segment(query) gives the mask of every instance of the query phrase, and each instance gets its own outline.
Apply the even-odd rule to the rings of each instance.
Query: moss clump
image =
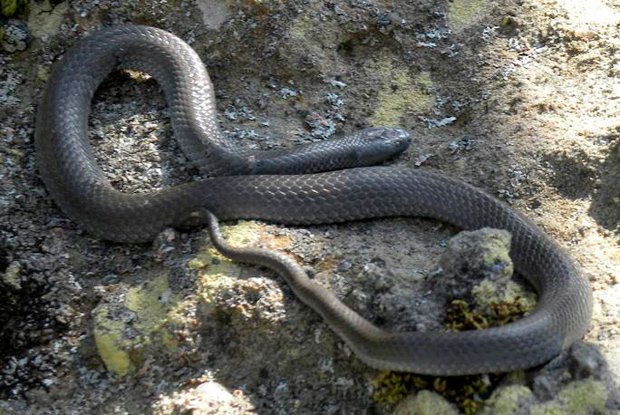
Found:
[[[493,385],[497,379],[498,375],[491,375],[491,382],[482,376],[445,377],[427,376],[420,376],[407,373],[383,371],[378,374],[372,382],[375,389],[373,398],[377,403],[393,404],[403,400],[409,394],[413,391],[421,391],[425,390],[432,391],[449,401],[455,403],[460,410],[466,415],[472,415],[479,411],[482,405],[482,401],[491,394]]]
[[[5,17],[16,17],[27,16],[29,9],[29,4],[28,0],[0,0],[0,16]]]
[[[379,403],[394,404],[404,399],[408,394],[415,381],[418,377],[408,373],[393,372],[387,371],[381,371],[375,378],[372,383],[375,388],[373,399]],[[421,389],[425,384],[419,384]]]
[[[521,297],[517,297],[510,301],[496,300],[491,301],[487,304],[488,312],[484,313],[471,307],[468,303],[460,299],[456,299],[450,302],[446,311],[445,324],[446,328],[453,331],[474,330],[479,330],[506,324],[516,320],[532,309],[532,303],[526,299]]]

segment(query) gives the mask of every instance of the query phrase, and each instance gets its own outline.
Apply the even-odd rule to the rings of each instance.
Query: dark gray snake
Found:
[[[423,216],[445,221],[465,229],[490,227],[508,230],[512,235],[511,255],[517,270],[532,283],[540,295],[536,309],[519,321],[500,327],[478,331],[390,333],[379,329],[345,306],[329,291],[310,280],[296,262],[279,253],[255,249],[232,249],[221,240],[214,220],[209,223],[217,247],[235,259],[269,266],[284,276],[298,297],[319,313],[365,363],[377,368],[432,374],[455,375],[523,369],[546,362],[583,335],[591,320],[592,298],[589,285],[567,254],[535,225],[490,195],[461,181],[437,173],[390,167],[361,167],[400,153],[409,145],[409,135],[400,129],[368,129],[339,140],[283,150],[252,154],[240,150],[222,136],[217,126],[213,89],[204,66],[193,49],[172,34],[154,28],[127,25],[101,30],[78,42],[54,69],[38,112],[35,143],[41,176],[54,200],[67,215],[96,236],[114,241],[133,242],[150,241],[162,229],[210,219],[209,211],[222,220],[246,218],[289,224],[320,224],[389,216]],[[138,69],[154,76],[162,87],[169,106],[174,132],[185,154],[213,178],[142,194],[128,194],[117,191],[109,184],[95,161],[87,137],[89,108],[97,86],[117,67]]]

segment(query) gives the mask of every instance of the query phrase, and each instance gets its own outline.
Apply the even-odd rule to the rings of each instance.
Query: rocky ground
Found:
[[[620,193],[620,5],[613,0],[417,1],[350,0],[341,2],[258,0],[235,1],[51,1],[0,0],[0,160],[0,414],[145,413],[356,413],[619,414],[620,346]],[[83,232],[54,205],[38,176],[33,144],[35,108],[52,66],[74,41],[99,27],[124,22],[149,24],[171,31],[190,43],[205,61],[214,82],[221,124],[226,134],[247,148],[271,148],[330,138],[371,125],[399,125],[413,132],[413,146],[392,164],[441,171],[481,187],[526,215],[562,244],[580,265],[595,291],[594,323],[585,340],[545,367],[502,375],[438,378],[377,371],[363,365],[319,317],[299,302],[282,280],[268,270],[228,262],[212,248],[205,230],[165,231],[150,245],[124,245],[100,241]],[[445,306],[441,292],[461,292],[466,280],[451,284],[463,262],[473,267],[470,273],[495,281],[511,271],[507,235],[488,230],[450,240],[459,230],[433,220],[398,218],[300,229],[253,222],[230,223],[224,231],[239,244],[257,244],[289,252],[305,265],[313,277],[370,320],[395,329],[478,328],[507,321],[530,309],[535,298],[519,278],[498,294],[504,311],[496,314],[479,293],[490,293],[488,285],[473,285],[473,293]],[[114,185],[126,191],[143,191],[198,178],[171,137],[166,105],[156,83],[143,73],[115,73],[104,82],[93,103],[90,130],[94,152]],[[476,262],[464,246],[473,246],[504,264],[497,275]]]

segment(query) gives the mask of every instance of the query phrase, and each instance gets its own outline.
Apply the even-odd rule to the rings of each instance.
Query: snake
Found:
[[[216,248],[235,260],[269,267],[285,279],[298,299],[319,313],[330,328],[339,335],[361,360],[373,368],[436,375],[462,375],[527,369],[547,363],[584,336],[591,322],[593,301],[590,284],[564,249],[530,220],[486,192],[459,179],[432,170],[390,166],[383,162],[402,153],[411,143],[411,134],[396,127],[371,127],[340,137],[286,148],[249,152],[225,136],[218,127],[214,89],[204,64],[192,47],[176,36],[159,28],[127,24],[99,29],[77,41],[53,67],[36,113],[35,152],[40,176],[53,200],[68,217],[96,237],[115,242],[141,243],[151,241],[163,230],[170,227],[207,225]],[[218,220],[252,219],[287,225],[316,225],[393,216],[433,218],[468,230],[486,227],[508,230],[512,236],[510,254],[516,270],[530,282],[539,295],[535,309],[512,323],[480,330],[391,332],[378,327],[344,304],[333,293],[313,280],[295,260],[285,254],[261,248],[230,247],[219,232]],[[118,68],[139,70],[153,76],[160,85],[167,103],[174,135],[186,157],[205,173],[204,178],[143,193],[122,192],[111,185],[97,162],[87,136],[91,102],[102,80]]]

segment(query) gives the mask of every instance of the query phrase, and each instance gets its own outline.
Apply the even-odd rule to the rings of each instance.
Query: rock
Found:
[[[461,232],[448,242],[447,249],[440,259],[441,270],[428,282],[435,296],[443,297],[443,301],[448,304],[448,320],[453,329],[484,328],[509,322],[533,308],[535,304],[535,294],[523,288],[511,279],[514,267],[510,255],[510,234],[502,230],[484,228],[479,230],[468,232]],[[459,322],[453,321],[452,314]],[[461,313],[463,317],[457,317]]]
[[[608,375],[608,366],[603,356],[596,346],[579,341],[571,346],[569,357],[569,363],[571,367],[571,371],[576,379],[582,379],[588,377],[593,377],[596,379],[600,379]]]

